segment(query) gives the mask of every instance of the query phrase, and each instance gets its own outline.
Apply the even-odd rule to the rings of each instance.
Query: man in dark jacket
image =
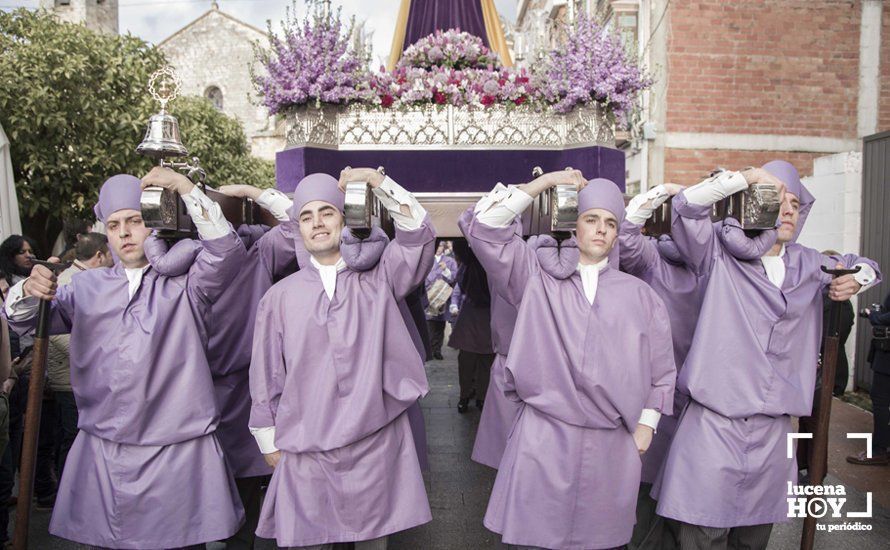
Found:
[[[867,310],[873,333],[868,359],[871,364],[873,375],[870,393],[872,402],[874,420],[873,439],[873,454],[872,458],[867,458],[865,451],[847,457],[847,461],[853,464],[868,465],[885,465],[890,464],[890,455],[888,451],[890,447],[890,293],[884,300],[882,308],[878,311]]]

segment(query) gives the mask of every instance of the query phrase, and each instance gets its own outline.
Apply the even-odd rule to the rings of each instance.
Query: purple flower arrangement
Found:
[[[439,30],[409,46],[403,53],[398,65],[400,67],[413,67],[429,69],[436,67],[443,67],[457,70],[479,68],[500,65],[497,57],[484,44],[481,38],[456,29],[450,29],[446,31]]]
[[[441,105],[485,107],[496,104],[515,106],[530,103],[540,95],[531,80],[531,75],[524,70],[505,69],[477,36],[454,29],[445,31],[439,31],[422,39],[408,47],[394,70],[388,73],[383,67],[362,89],[368,91],[372,97],[362,94],[371,103],[385,108],[396,107],[408,107],[432,104]]]
[[[289,10],[283,26],[283,36],[278,36],[269,28],[270,51],[258,51],[258,60],[265,70],[263,74],[253,73],[252,78],[265,106],[275,115],[291,107],[312,103],[344,104],[369,98],[362,95],[360,84],[368,81],[370,74],[363,53],[354,51],[350,46],[351,24],[348,28],[342,21],[340,10],[327,12],[317,7],[300,21]]]
[[[620,38],[592,19],[582,14],[568,31],[567,39],[560,49],[550,53],[535,74],[535,80],[544,98],[557,112],[566,113],[581,105],[592,102],[601,104],[622,120],[634,109],[640,92],[652,85],[653,81],[634,60],[630,59]]]
[[[599,103],[623,120],[636,104],[640,92],[653,82],[636,63],[630,60],[619,38],[591,19],[581,16],[567,34],[566,43],[540,62],[532,75],[524,69],[505,68],[479,37],[454,29],[434,33],[409,46],[393,71],[372,72],[367,68],[365,52],[356,52],[350,46],[351,29],[342,22],[339,11],[333,13],[317,10],[300,20],[287,17],[281,38],[270,31],[270,52],[258,52],[258,58],[265,71],[253,77],[264,104],[273,113],[283,112],[292,107],[308,104],[346,104],[357,103],[385,108],[409,108],[422,105],[485,107],[496,105],[511,107],[522,105],[549,106],[563,114],[588,103]]]

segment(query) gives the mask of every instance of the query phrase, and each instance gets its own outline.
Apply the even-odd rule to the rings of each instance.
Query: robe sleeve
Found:
[[[677,373],[674,356],[669,316],[662,300],[652,290],[651,299],[651,308],[648,334],[650,338],[649,357],[651,377],[651,387],[643,409],[653,409],[665,415],[673,414],[674,393]]]
[[[201,241],[202,249],[189,271],[187,289],[191,298],[205,304],[210,304],[216,301],[237,275],[242,266],[247,260],[247,253],[241,240],[233,230],[219,238]]]
[[[493,290],[514,307],[518,307],[530,276],[537,270],[538,264],[536,255],[519,234],[515,223],[504,227],[493,227],[479,221],[471,208],[460,217],[459,224],[471,248],[483,267]]]
[[[259,224],[247,225],[249,224],[242,224],[237,229],[238,236],[241,238],[246,249],[250,249],[255,244],[270,230],[270,227],[265,225]]]
[[[279,401],[283,391],[286,372],[283,349],[282,325],[278,310],[279,305],[270,293],[260,301],[257,312],[251,361],[249,372],[249,386],[252,401],[248,425],[252,428],[274,427]]]
[[[39,300],[33,297],[23,297],[23,289],[24,281],[20,281],[10,289],[6,302],[2,310],[2,314],[6,319],[10,328],[18,335],[24,335],[37,329]],[[50,305],[50,318],[49,335],[70,333],[75,310],[74,280],[71,283],[58,287],[54,298]],[[16,303],[24,303],[29,301],[29,315],[16,315]]]
[[[201,243],[191,239],[182,239],[169,248],[166,242],[152,234],[144,243],[144,251],[147,259],[154,269],[163,276],[176,277],[187,273],[196,259],[202,248]]]
[[[860,292],[875,285],[880,284],[882,277],[878,264],[871,259],[853,254],[846,254],[841,256],[831,256],[822,258],[822,265],[829,269],[833,269],[838,264],[842,264],[847,269],[852,269],[856,266],[862,266],[872,269],[875,278],[866,283],[857,277],[857,280],[863,287]],[[823,273],[820,268],[818,275],[823,285],[826,286],[830,285],[832,278],[829,274]]]
[[[431,221],[428,216],[423,219],[420,227],[415,230],[407,231],[396,227],[395,239],[386,246],[379,265],[382,274],[392,290],[397,301],[402,300],[411,292],[425,281],[427,275],[433,267],[436,243],[435,236]]]
[[[452,294],[450,298],[450,305],[459,309],[463,307],[463,295],[459,283],[455,283]]]
[[[287,225],[291,222],[283,222],[269,230],[257,240],[254,246],[257,248],[258,258],[266,272],[271,276],[272,280],[277,281],[295,272],[299,269],[295,248],[294,236]]]
[[[674,197],[672,203],[671,236],[677,247],[685,263],[695,274],[700,276],[708,273],[716,253],[717,239],[713,225],[710,219],[711,206],[693,204],[688,201],[684,191]]]
[[[658,262],[662,261],[653,238],[642,235],[642,226],[624,220],[619,231],[619,262],[621,270],[638,277],[654,269]]]

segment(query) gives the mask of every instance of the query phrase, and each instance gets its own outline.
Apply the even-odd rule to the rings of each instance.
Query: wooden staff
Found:
[[[36,463],[36,458],[48,355],[49,332],[51,301],[41,300],[39,305],[38,322],[34,341],[31,371],[26,410],[19,476],[19,491],[16,511],[13,544],[14,550],[27,550],[29,527]],[[57,273],[66,269],[71,264],[64,264],[37,261],[33,263],[45,266]]]
[[[818,396],[819,402],[815,431],[812,442],[812,458],[808,465],[808,472],[811,485],[821,485],[827,473],[827,455],[832,397],[839,347],[840,304],[833,300],[830,305],[828,325],[824,345],[822,367],[821,388]],[[817,518],[808,514],[805,517],[800,546],[801,550],[812,550],[814,546]],[[828,269],[822,265],[821,270],[835,278],[845,275],[857,273],[860,269]],[[807,497],[807,506],[810,501]]]

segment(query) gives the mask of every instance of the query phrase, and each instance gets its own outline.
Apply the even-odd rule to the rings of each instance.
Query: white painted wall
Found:
[[[861,170],[862,158],[861,153],[853,151],[817,158],[814,162],[814,175],[803,179],[803,183],[816,198],[814,205],[799,239],[800,244],[820,250],[832,249],[844,253],[859,253],[861,223],[862,177]],[[845,347],[851,368],[847,387],[850,388],[855,375],[855,327]],[[858,311],[857,299],[853,297],[853,308]]]

